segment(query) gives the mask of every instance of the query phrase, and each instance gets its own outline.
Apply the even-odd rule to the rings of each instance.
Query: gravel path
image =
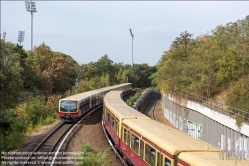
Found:
[[[158,100],[155,110],[155,116],[157,120],[158,121],[162,123],[172,127],[175,128],[164,116],[162,109],[162,105],[161,100],[162,99]]]
[[[102,115],[102,109],[103,108],[99,109],[88,117],[79,127],[78,130],[67,144],[65,151],[70,152],[80,152],[80,141],[82,141],[86,143],[89,143],[93,148],[98,149],[102,152],[108,148],[109,147],[110,147],[103,132],[101,121]],[[108,158],[110,161],[110,165],[113,166],[118,166],[122,165],[119,159],[116,158],[112,150],[111,150],[109,151],[108,152]]]

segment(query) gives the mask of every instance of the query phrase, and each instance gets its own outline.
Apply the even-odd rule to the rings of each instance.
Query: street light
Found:
[[[31,14],[31,52],[33,49],[33,12],[37,12],[35,2],[32,2],[32,0],[29,2],[30,1],[25,1],[26,11],[30,12]]]
[[[77,94],[78,83],[78,79],[75,80],[75,84],[76,94]]]
[[[133,65],[133,40],[134,36],[131,30],[131,29],[130,27],[130,31],[132,39],[132,67]]]
[[[21,42],[25,41],[24,40],[25,31],[19,31],[18,34],[18,40],[16,41],[20,42],[20,46],[21,46]]]

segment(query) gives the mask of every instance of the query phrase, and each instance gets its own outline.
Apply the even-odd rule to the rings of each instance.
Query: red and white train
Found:
[[[74,122],[78,120],[81,116],[93,108],[97,107],[103,103],[103,98],[106,93],[112,90],[120,90],[124,92],[130,91],[132,87],[132,83],[124,83],[117,85],[103,88],[85,92],[84,93],[80,93],[75,95],[64,98],[59,100],[59,106],[58,115],[61,120],[67,122]]]
[[[249,166],[249,160],[244,160],[238,157],[236,161],[235,158],[232,160],[226,158],[227,154],[216,147],[205,142],[192,137],[178,130],[151,119],[140,112],[128,106],[122,99],[122,91],[111,91],[105,95],[104,100],[102,123],[105,129],[111,138],[113,145],[125,160],[128,165],[145,166],[151,165],[152,166],[224,166],[234,166],[237,161],[238,166]]]

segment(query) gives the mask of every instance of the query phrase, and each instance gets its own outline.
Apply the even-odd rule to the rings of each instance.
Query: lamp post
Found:
[[[33,49],[33,12],[37,12],[35,2],[32,2],[32,0],[29,2],[30,1],[25,1],[26,11],[30,12],[31,14],[31,52]]]
[[[132,59],[132,64],[131,64],[133,67],[133,40],[134,36],[131,30],[131,29],[130,27],[130,31],[132,39],[132,56],[131,61]]]
[[[78,79],[75,80],[75,84],[76,94],[77,94],[78,83]]]
[[[21,46],[21,42],[25,41],[24,40],[25,31],[19,31],[18,34],[18,40],[16,41],[20,42],[20,46]]]

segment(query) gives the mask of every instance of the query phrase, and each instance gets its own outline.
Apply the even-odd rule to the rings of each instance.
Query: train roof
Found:
[[[237,156],[231,156],[231,154],[227,154],[226,152],[185,152],[187,153],[183,152],[179,154],[178,158],[187,163],[194,166],[222,166],[232,166],[236,165],[241,166],[248,166],[249,164],[249,160],[246,160]]]
[[[121,87],[128,85],[131,85],[131,83],[125,83],[121,84],[108,87],[106,87],[99,89],[89,91],[85,92],[70,96],[67,97],[60,100],[72,100],[76,101],[81,100],[87,97],[98,94],[102,92],[103,92],[115,89]]]
[[[180,131],[161,123],[154,120],[139,120],[125,119],[122,123],[126,125],[137,132],[144,137],[145,137],[164,150],[172,155],[175,155],[182,151],[220,151],[220,149],[216,147],[201,140],[196,139]]]
[[[105,107],[116,117],[120,120],[123,119],[131,118],[134,119],[152,119],[147,116],[129,106],[124,102],[121,98],[122,91],[111,91],[105,95],[104,99]]]

